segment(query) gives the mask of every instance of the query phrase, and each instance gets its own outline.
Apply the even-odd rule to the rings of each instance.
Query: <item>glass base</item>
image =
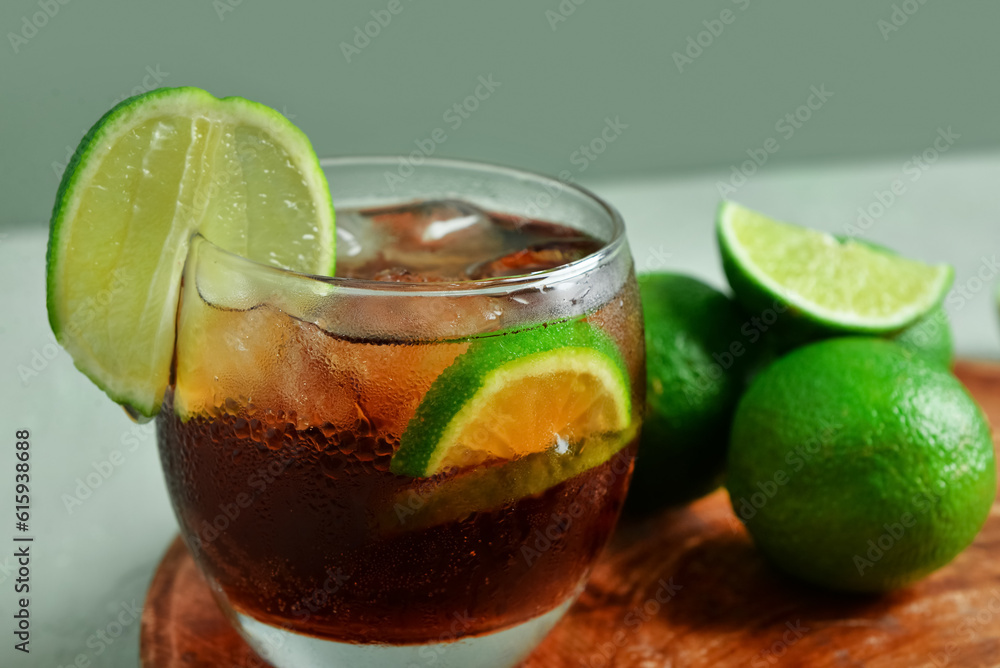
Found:
[[[406,645],[360,644],[338,642],[300,634],[264,623],[240,613],[235,614],[238,629],[253,649],[276,668],[421,668],[432,665],[438,668],[512,668],[524,660],[549,632],[564,614],[576,597],[572,597],[549,612],[510,628],[487,635],[464,638],[457,641]]]

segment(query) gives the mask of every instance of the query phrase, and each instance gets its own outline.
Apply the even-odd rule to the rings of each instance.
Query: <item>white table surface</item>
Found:
[[[0,666],[69,666],[82,654],[93,666],[130,667],[137,666],[139,622],[127,623],[121,636],[108,645],[97,633],[117,630],[114,623],[125,605],[141,606],[153,569],[176,531],[159,467],[152,427],[138,427],[74,368],[67,354],[54,348],[45,315],[43,274],[46,228],[36,225],[0,234],[0,282],[2,286],[0,330],[0,541],[0,623]],[[953,299],[949,309],[960,356],[1000,359],[1000,338],[995,298],[998,275],[981,284],[975,278],[1000,256],[1000,154],[947,155],[915,180],[904,169],[905,159],[860,165],[821,166],[761,172],[729,197],[779,217],[840,234],[857,219],[857,209],[875,202],[875,191],[887,190],[898,178],[907,189],[868,229],[867,237],[925,261],[947,261],[956,268],[956,285],[965,286],[967,298]],[[727,177],[729,169],[687,177],[656,177],[587,184],[618,207],[624,215],[638,269],[669,269],[693,274],[721,287],[724,283],[712,232],[714,210],[719,198],[716,182]],[[31,654],[14,652],[9,620],[14,611],[13,506],[14,431],[27,428],[31,433],[32,473],[31,566]],[[118,450],[124,461],[79,505],[68,510],[64,495],[73,495],[79,483]],[[39,373],[22,380],[18,367],[32,368],[33,360]]]

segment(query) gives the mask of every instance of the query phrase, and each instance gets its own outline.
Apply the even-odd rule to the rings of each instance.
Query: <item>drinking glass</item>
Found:
[[[160,457],[182,536],[226,616],[254,649],[277,668],[434,666],[509,668],[523,660],[574,602],[618,518],[631,474],[645,391],[642,312],[622,220],[613,207],[572,184],[520,171],[470,162],[431,159],[416,167],[402,158],[347,158],[323,161],[337,214],[338,277],[318,277],[287,271],[232,254],[196,235],[184,271],[172,379],[157,426]],[[480,388],[455,380],[458,363],[474,369],[499,351],[526,360],[512,415],[494,402],[478,407],[486,415],[451,465],[424,475],[398,472],[392,463],[408,428],[451,405],[468,404]],[[598,424],[609,402],[579,387],[593,352],[584,349],[582,367],[534,368],[527,340],[582,345],[576,328],[589,328],[588,341],[605,340],[624,377],[618,408],[627,414],[613,429],[580,433],[544,433],[555,416],[573,410],[576,423]],[[442,267],[469,266],[461,280],[439,278]],[[506,454],[480,445],[499,435],[512,445]],[[566,396],[587,399],[575,408],[564,406]],[[508,254],[496,258],[498,233]],[[546,244],[529,243],[542,230]]]

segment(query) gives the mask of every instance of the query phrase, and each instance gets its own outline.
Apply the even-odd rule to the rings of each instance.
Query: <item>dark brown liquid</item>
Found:
[[[171,498],[184,535],[199,564],[236,610],[267,623],[318,637],[350,642],[423,643],[479,634],[513,626],[550,611],[576,593],[613,528],[626,493],[635,444],[620,439],[596,465],[543,485],[509,482],[532,474],[535,454],[510,462],[495,461],[425,480],[398,476],[388,470],[401,434],[430,384],[468,345],[467,341],[420,343],[345,340],[284,315],[257,310],[253,316],[295,332],[281,344],[298,348],[297,358],[310,360],[285,376],[239,390],[262,401],[278,401],[282,384],[324,387],[294,417],[274,405],[249,405],[240,397],[222,397],[213,415],[183,421],[174,415],[171,392],[158,419],[159,447]],[[401,242],[415,213],[408,208],[365,212],[368,218],[396,230],[389,248],[339,261],[338,273],[385,280],[457,280],[527,273],[564,264],[601,246],[596,240],[551,223],[512,220],[490,214],[490,226],[457,227],[449,233],[474,235],[450,239],[458,248],[428,260],[425,241]],[[641,318],[635,281],[587,319],[619,343],[632,380],[633,406],[640,406],[645,384]],[[221,373],[257,375],[225,367],[206,373],[218,381]],[[457,203],[432,203],[433,216]],[[381,381],[390,375],[399,385],[392,391]]]
[[[311,635],[358,642],[415,643],[451,636],[473,635],[509,626],[545,613],[575,593],[612,529],[624,498],[634,452],[630,446],[607,462],[541,493],[429,527],[407,530],[406,520],[445,480],[425,485],[387,472],[391,450],[376,437],[339,434],[327,437],[317,428],[292,436],[290,442],[277,450],[238,434],[240,418],[182,423],[174,416],[158,420],[161,455],[172,497],[189,543],[236,608],[260,620]]]

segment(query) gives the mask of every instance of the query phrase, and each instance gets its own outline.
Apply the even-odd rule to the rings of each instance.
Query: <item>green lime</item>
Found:
[[[278,112],[237,96],[219,99],[198,88],[158,89],[123,101],[103,116],[83,138],[64,174],[52,213],[47,260],[47,303],[51,327],[80,370],[117,402],[146,417],[157,413],[169,378],[180,280],[190,239],[196,231],[223,248],[266,264],[312,273],[332,273],[334,254],[334,216],[328,185],[307,137]]]
[[[639,276],[645,327],[647,382],[646,405],[637,463],[629,494],[629,509],[645,513],[669,505],[687,502],[712,490],[721,483],[732,415],[743,388],[746,371],[762,352],[760,333],[747,323],[738,305],[724,294],[694,278],[673,273],[653,273]]]
[[[946,265],[930,266],[854,240],[840,240],[831,235],[776,221],[731,202],[723,202],[718,211],[717,234],[725,272],[738,299],[751,314],[788,307],[784,325],[789,339],[796,343],[818,338],[817,334],[846,333],[882,334],[897,331],[910,325],[940,304],[953,279],[953,269]]]
[[[902,331],[888,338],[900,345],[911,354],[922,359],[927,362],[947,369],[951,368],[953,361],[953,343],[952,334],[947,314],[943,307],[939,306]]]
[[[973,540],[989,514],[996,492],[996,473],[990,429],[983,414],[958,380],[946,371],[907,354],[902,347],[888,341],[863,337],[842,337],[803,347],[776,361],[757,377],[739,403],[732,428],[727,483],[732,505],[763,553],[780,568],[802,579],[831,588],[860,591],[880,591],[907,585],[949,562]]]
[[[946,369],[950,369],[953,361],[953,343],[952,334],[947,314],[943,307],[938,306],[909,326],[901,330],[882,335],[882,338],[895,342],[900,345],[910,354]],[[764,334],[765,344],[780,355],[805,345],[838,336],[828,332],[790,328],[782,328],[778,326]]]
[[[632,423],[629,379],[622,356],[609,337],[584,321],[568,321],[520,331],[511,331],[479,339],[434,381],[408,425],[390,465],[393,472],[413,477],[428,477],[450,468],[468,468],[490,460],[511,460],[533,453],[551,451],[571,457],[593,435],[624,432]]]

